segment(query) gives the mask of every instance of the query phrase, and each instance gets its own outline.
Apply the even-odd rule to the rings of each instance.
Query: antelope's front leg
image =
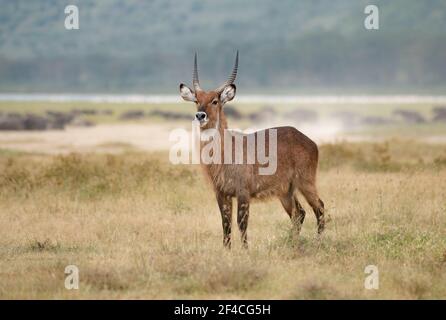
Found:
[[[232,214],[232,197],[219,193],[217,195],[217,200],[221,214],[222,219],[223,235],[223,245],[230,249],[231,247],[231,236]]]
[[[249,214],[249,199],[245,197],[238,197],[238,205],[237,220],[239,229],[241,233],[241,238],[243,247],[246,248],[248,247],[247,234],[247,230]]]

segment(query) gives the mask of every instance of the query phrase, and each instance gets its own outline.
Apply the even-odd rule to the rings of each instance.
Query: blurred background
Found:
[[[204,89],[213,89],[227,78],[232,69],[236,50],[240,50],[237,97],[225,107],[232,128],[253,129],[277,125],[293,125],[318,142],[331,142],[341,140],[374,140],[392,137],[443,142],[446,136],[446,2],[438,0],[425,1],[405,0],[381,1],[315,0],[253,1],[169,1],[163,0],[141,1],[57,1],[53,0],[25,1],[0,1],[0,143],[0,147],[61,152],[100,150],[103,145],[135,146],[147,149],[168,149],[168,134],[173,127],[189,128],[196,108],[183,102],[178,93],[179,82],[191,84],[194,51],[198,53],[200,81]],[[364,11],[370,3],[379,8],[379,30],[369,30],[363,25],[367,15]],[[76,5],[79,10],[79,30],[65,29],[66,5]],[[40,133],[36,139],[36,131],[46,131],[45,135]]]
[[[0,92],[98,93],[176,93],[179,81],[190,81],[193,53],[199,51],[200,76],[205,87],[216,86],[226,77],[232,65],[236,48],[241,51],[239,81],[241,93],[360,93],[442,93],[446,87],[446,2],[441,0],[418,1],[412,0],[373,1],[325,0],[283,0],[278,3],[265,0],[251,1],[208,1],[192,0],[182,1],[158,0],[60,1],[54,0],[16,1],[0,0]],[[80,29],[71,31],[64,28],[64,7],[72,3],[79,7]],[[364,25],[364,9],[369,3],[379,7],[380,30],[365,30]]]

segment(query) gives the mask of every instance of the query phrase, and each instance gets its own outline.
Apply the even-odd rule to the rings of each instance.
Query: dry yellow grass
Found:
[[[196,166],[170,166],[166,153],[129,152],[115,155],[91,154],[61,156],[0,152],[0,298],[210,298],[214,299],[249,298],[309,299],[314,298],[388,298],[393,299],[446,298],[446,155],[444,147],[398,141],[380,144],[336,144],[322,146],[319,188],[330,218],[323,238],[317,239],[315,217],[306,205],[307,215],[300,238],[296,241],[291,233],[291,222],[277,200],[252,205],[248,231],[250,248],[247,252],[239,246],[239,232],[234,227],[232,251],[223,250],[220,215],[213,194]],[[79,267],[80,290],[66,290],[64,286],[64,268],[71,263]],[[364,290],[365,266],[372,264],[378,266],[380,274],[380,290]]]

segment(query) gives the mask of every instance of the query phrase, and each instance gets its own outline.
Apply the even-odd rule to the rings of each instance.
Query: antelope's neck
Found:
[[[221,139],[221,141],[223,141],[224,133],[225,130],[228,129],[228,126],[226,118],[222,111],[221,113],[220,111],[218,122],[216,125],[216,129],[219,131]]]
[[[224,134],[226,129],[227,131],[228,127],[226,118],[222,112],[221,112],[213,128],[217,130],[220,136],[219,142],[220,144],[220,157],[223,163],[224,155]],[[206,174],[211,181],[215,186],[222,172],[223,167],[221,163],[220,164],[216,163],[206,164],[202,163],[202,166]],[[201,141],[201,149],[210,142],[211,141]]]

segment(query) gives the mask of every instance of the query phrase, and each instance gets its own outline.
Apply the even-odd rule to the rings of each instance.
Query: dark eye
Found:
[[[217,104],[217,100],[215,100],[211,102],[213,103],[211,104],[216,105]]]

